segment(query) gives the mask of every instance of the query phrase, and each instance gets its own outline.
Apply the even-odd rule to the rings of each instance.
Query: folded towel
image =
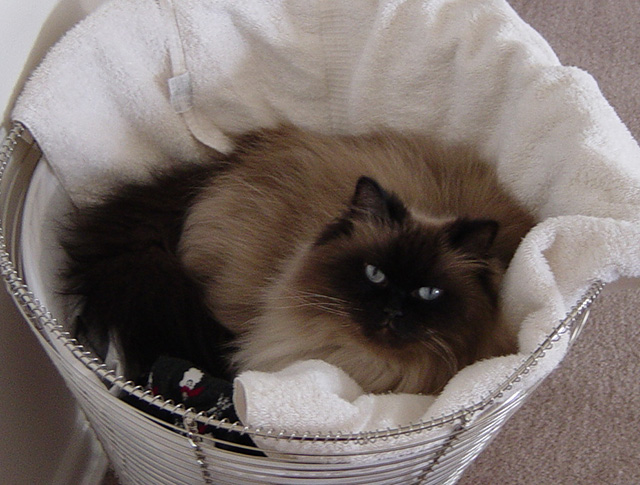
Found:
[[[298,362],[279,372],[269,373],[250,371],[243,373],[235,379],[234,403],[239,419],[245,423],[260,423],[263,432],[273,430],[272,437],[284,430],[297,435],[352,437],[351,441],[310,441],[303,442],[254,437],[256,444],[271,452],[284,452],[313,455],[324,454],[357,454],[374,450],[383,450],[390,454],[415,453],[416,449],[407,450],[404,445],[420,443],[430,446],[450,433],[452,424],[431,430],[390,437],[384,432],[401,427],[407,429],[460,410],[461,405],[472,405],[478,394],[495,387],[502,382],[521,360],[521,356],[513,355],[484,361],[466,368],[452,380],[439,397],[398,393],[367,394],[343,371],[323,361],[313,360]],[[360,461],[368,459],[379,460],[381,455],[369,456],[357,456]],[[380,431],[379,436],[372,439],[371,431]],[[344,456],[330,458],[344,461]]]
[[[502,0],[409,0],[403,1],[263,0],[113,0],[70,32],[51,52],[32,76],[12,114],[33,132],[65,189],[78,205],[89,201],[123,180],[144,180],[152,168],[205,158],[213,150],[229,150],[228,135],[283,120],[308,128],[331,132],[362,132],[377,126],[426,132],[451,140],[473,143],[494,164],[503,183],[541,222],[523,241],[506,275],[502,303],[510,323],[519,331],[521,354],[476,363],[455,376],[439,397],[365,396],[340,372],[318,363],[301,364],[273,376],[245,375],[238,378],[237,402],[242,404],[244,422],[252,426],[313,433],[320,425],[345,433],[400,424],[462,408],[488,395],[545,337],[595,279],[610,282],[622,276],[640,277],[640,149],[600,92],[592,77],[577,68],[561,66],[547,43]],[[556,343],[520,386],[534,385],[557,365],[566,351],[566,339]],[[285,441],[277,444],[295,452],[300,443]],[[381,411],[390,400],[397,406],[389,415]]]
[[[249,371],[242,374],[235,380],[234,404],[239,415],[244,422],[251,416],[268,415],[278,411],[282,419],[278,424],[280,428],[296,430],[301,422],[308,423],[308,431],[358,433],[416,422],[423,417],[433,402],[434,396],[403,394],[388,394],[377,396],[365,394],[358,384],[341,370],[327,363],[317,360],[297,362],[280,372],[268,373]]]

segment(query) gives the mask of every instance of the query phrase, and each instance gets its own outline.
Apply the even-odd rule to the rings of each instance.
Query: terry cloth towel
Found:
[[[392,418],[373,402],[397,399],[393,419],[400,425],[419,416],[436,416],[480,401],[538,346],[596,278],[608,283],[621,277],[640,277],[640,149],[598,89],[593,77],[577,68],[562,66],[546,42],[502,0],[269,0],[113,0],[80,24],[54,47],[27,84],[12,114],[33,132],[62,186],[77,204],[84,204],[124,180],[144,180],[152,168],[205,159],[211,150],[229,150],[229,135],[282,120],[320,131],[358,133],[379,126],[425,132],[451,140],[472,143],[496,166],[501,181],[540,221],[522,243],[506,274],[502,302],[509,322],[519,331],[520,354],[481,362],[461,371],[432,403],[430,398],[408,399],[385,396],[360,396],[349,382],[350,393],[342,394],[341,373],[319,366],[326,376],[316,380],[317,364],[301,365],[272,377],[274,387],[267,391],[254,374],[240,377],[245,425],[280,430],[290,415],[297,419],[285,426],[295,432],[348,432],[366,427],[386,429]],[[561,339],[513,391],[535,384],[557,366],[566,351],[567,339]],[[340,400],[354,405],[354,414],[337,413],[338,421],[316,419]],[[305,374],[328,398],[320,401],[313,386],[291,386],[287,376],[305,382]],[[278,445],[300,452],[301,443],[284,441]],[[323,451],[310,442],[304,452]]]

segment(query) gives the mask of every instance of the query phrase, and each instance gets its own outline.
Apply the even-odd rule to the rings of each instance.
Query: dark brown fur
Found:
[[[77,337],[94,348],[101,357],[105,357],[109,332],[115,332],[126,362],[126,375],[134,380],[147,372],[160,355],[170,355],[189,360],[217,376],[229,377],[226,359],[223,354],[231,336],[230,332],[215,322],[203,301],[204,290],[185,270],[176,253],[186,211],[195,196],[221,168],[220,163],[213,162],[204,166],[189,165],[154,177],[150,183],[125,185],[99,203],[73,211],[63,223],[60,238],[69,258],[62,275],[64,282],[63,293],[81,297],[81,308],[76,327]]]

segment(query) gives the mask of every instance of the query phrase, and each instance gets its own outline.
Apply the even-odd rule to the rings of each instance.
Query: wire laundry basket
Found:
[[[8,290],[78,401],[121,479],[127,483],[359,483],[455,483],[475,457],[483,450],[504,423],[533,391],[537,384],[525,385],[530,370],[544,359],[547,352],[560,340],[574,341],[587,320],[589,309],[604,286],[601,282],[594,283],[568,314],[555,327],[522,364],[485,398],[448,415],[398,428],[346,434],[292,433],[285,430],[257,428],[214,418],[164,399],[117,374],[73,339],[64,322],[58,321],[40,302],[25,279],[22,222],[25,198],[36,167],[45,162],[37,142],[25,127],[16,122],[0,148],[0,267]],[[270,452],[268,442],[286,440],[293,442],[360,443],[385,442],[383,451],[337,452],[320,464],[315,456],[299,453]],[[259,448],[239,444],[198,432],[206,426],[259,439],[268,445]],[[170,423],[124,402],[123,398],[143,403],[150,409],[167,413],[173,418]],[[396,439],[413,434],[411,443],[407,444]]]

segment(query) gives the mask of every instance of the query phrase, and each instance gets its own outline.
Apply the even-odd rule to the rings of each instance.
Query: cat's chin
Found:
[[[409,334],[398,331],[393,320],[388,320],[375,327],[367,326],[362,326],[362,338],[368,340],[373,345],[379,347],[381,351],[397,352],[401,352],[414,346],[417,337]]]
[[[239,351],[234,354],[235,366],[239,372],[250,370],[269,372],[279,371],[299,360],[318,359],[339,367],[354,379],[366,392],[373,393],[397,392],[431,394],[439,392],[456,370],[451,366],[443,365],[441,357],[426,345],[415,342],[400,342],[395,346],[379,335],[375,340],[365,336],[356,323],[330,315],[317,315],[313,317],[300,313],[281,310],[264,315],[246,338],[238,340]]]
[[[419,394],[435,394],[441,391],[445,384],[453,375],[454,369],[447,369],[435,354],[423,348],[407,343],[400,346],[391,346],[387,343],[364,344],[361,340],[357,345],[343,353],[337,353],[327,357],[327,361],[341,368],[355,380],[366,392],[378,394],[388,392]]]

